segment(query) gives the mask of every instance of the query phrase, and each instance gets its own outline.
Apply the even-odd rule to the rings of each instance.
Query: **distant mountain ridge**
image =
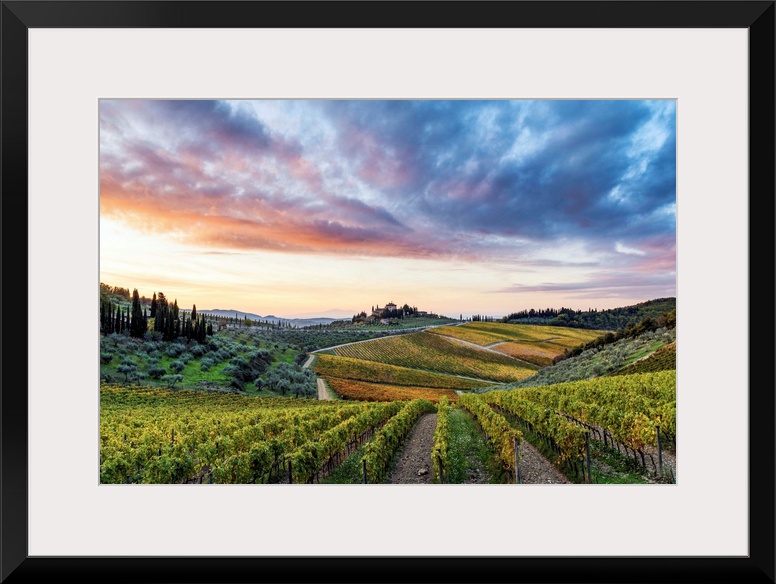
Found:
[[[257,314],[231,309],[211,309],[209,310],[198,310],[198,313],[219,317],[234,318],[242,320],[246,318],[253,321],[264,321],[276,324],[280,323],[289,324],[292,326],[301,327],[311,326],[321,324],[328,324],[340,319],[324,317],[312,318],[285,318],[272,315],[261,316]]]

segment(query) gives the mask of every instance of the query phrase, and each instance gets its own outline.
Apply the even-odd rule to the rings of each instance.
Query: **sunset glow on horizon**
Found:
[[[671,100],[496,100],[234,100],[100,100],[100,281],[150,295],[160,291],[184,308],[227,309],[282,317],[347,316],[390,301],[453,317],[481,314],[498,316],[529,308],[607,309],[676,295],[676,103]]]

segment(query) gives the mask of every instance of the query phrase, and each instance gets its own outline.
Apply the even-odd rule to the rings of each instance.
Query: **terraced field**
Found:
[[[539,368],[535,365],[521,362],[511,357],[492,351],[468,345],[447,337],[429,332],[421,332],[337,347],[333,351],[338,356],[451,375],[458,375],[486,381],[504,383],[522,380],[531,375]]]
[[[550,365],[556,356],[562,354],[565,350],[585,343],[598,337],[607,331],[601,331],[548,326],[479,322],[473,322],[460,326],[443,326],[430,330],[434,334],[450,337],[491,349],[512,357],[543,367]]]
[[[529,345],[526,343],[504,342],[491,347],[496,351],[532,363],[541,367],[545,367],[551,365],[554,357],[558,355],[557,347],[553,346],[549,346],[545,343],[538,343],[535,345]]]
[[[336,393],[347,400],[374,401],[384,402],[389,401],[424,399],[437,404],[442,396],[446,396],[450,402],[456,401],[458,397],[455,391],[448,389],[437,389],[425,387],[402,386],[373,383],[336,378],[326,378],[329,384]]]
[[[420,387],[444,389],[471,389],[490,385],[490,383],[466,378],[414,369],[383,363],[333,355],[320,354],[313,368],[315,373],[327,379],[334,378],[346,379],[391,385]]]

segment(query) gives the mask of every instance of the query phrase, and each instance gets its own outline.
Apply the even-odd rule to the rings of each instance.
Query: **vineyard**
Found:
[[[552,364],[555,357],[564,353],[566,349],[581,345],[602,335],[606,331],[600,331],[548,326],[483,322],[471,322],[461,326],[449,326],[437,327],[429,331],[435,334],[458,339],[484,347],[491,348],[498,352],[539,367],[546,367]]]
[[[645,471],[662,476],[662,449],[675,450],[676,436],[676,370],[665,371],[598,378],[585,381],[570,382],[541,387],[486,392],[476,396],[500,412],[510,415],[516,422],[541,438],[557,456],[559,464],[567,470],[570,466],[577,475],[590,446],[587,440],[593,438],[633,459]]]
[[[314,400],[287,398],[265,398],[184,390],[174,391],[157,388],[132,388],[102,385],[100,392],[100,479],[102,483],[182,483],[186,482],[251,483],[289,482],[289,476],[297,481],[310,479],[333,457],[352,448],[367,434],[380,426],[401,410],[402,402],[321,402]]]
[[[224,391],[209,391],[129,384],[102,383],[100,389],[100,483],[226,483],[249,484],[327,482],[327,477],[347,466],[352,474],[344,482],[385,483],[397,456],[421,415],[435,411],[431,482],[466,482],[471,473],[473,435],[461,438],[462,427],[479,435],[490,461],[492,482],[522,482],[521,466],[526,447],[535,449],[529,460],[541,459],[573,483],[674,482],[676,442],[676,335],[666,344],[666,333],[655,332],[641,340],[628,340],[638,352],[610,375],[522,387],[562,348],[583,342],[596,332],[554,327],[478,322],[431,331],[389,336],[334,347],[315,353],[300,371],[320,376],[341,399],[324,401],[286,391],[285,397],[271,397]],[[256,363],[264,356],[287,350],[281,345],[228,345],[216,337],[195,359],[201,360],[222,350],[228,366]],[[262,382],[267,387],[286,364],[265,367]],[[150,348],[173,360],[177,344]],[[118,352],[122,345],[112,340],[106,349]],[[242,362],[227,354],[227,348],[243,358]],[[180,348],[195,353],[197,345]],[[543,367],[542,373],[559,367]]]
[[[546,348],[555,347],[560,354],[567,348],[583,344],[607,332],[602,331],[549,326],[513,324],[486,322],[471,322],[461,326],[444,326],[431,329],[432,334],[455,337],[482,346],[486,346],[509,341],[531,345],[543,342]]]
[[[673,342],[651,353],[646,357],[635,362],[612,374],[613,375],[627,375],[637,373],[662,371],[667,370],[676,370],[676,343]]]
[[[332,378],[334,389],[346,395],[350,386],[355,388],[349,399],[334,401],[287,398],[263,398],[237,394],[103,385],[101,389],[100,452],[100,479],[102,483],[229,483],[250,484],[319,482],[358,450],[365,482],[383,482],[402,443],[421,414],[434,411],[438,413],[433,452],[435,480],[444,483],[444,471],[458,446],[449,431],[451,411],[460,410],[473,418],[507,476],[518,477],[521,457],[515,447],[525,441],[535,444],[560,471],[576,482],[608,482],[591,467],[591,448],[596,456],[606,448],[630,461],[653,480],[673,479],[676,467],[663,467],[663,457],[675,456],[676,430],[675,370],[564,383],[552,386],[460,394],[449,390],[376,384]]]
[[[342,346],[334,349],[334,353],[339,356],[451,375],[458,375],[496,383],[501,382],[519,381],[533,374],[538,368],[534,365],[523,363],[508,356],[466,345],[431,332],[422,332]]]
[[[419,386],[428,388],[449,389],[471,389],[477,387],[485,387],[491,384],[481,381],[404,367],[373,361],[322,354],[318,357],[313,369],[317,374],[328,379],[337,378],[391,385],[410,386]]]
[[[327,381],[330,387],[340,396],[348,400],[377,401],[407,400],[424,399],[433,402],[438,402],[442,396],[446,396],[448,400],[455,401],[458,397],[455,391],[447,389],[437,389],[426,387],[403,386],[372,383],[329,377]]]

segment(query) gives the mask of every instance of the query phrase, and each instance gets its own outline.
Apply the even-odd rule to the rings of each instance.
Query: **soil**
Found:
[[[330,392],[330,391],[324,380],[321,378],[317,378],[317,390],[318,400],[330,400],[334,399]],[[316,356],[315,354],[310,354],[306,361],[302,366],[304,368],[310,368],[310,367]]]
[[[389,477],[388,482],[392,484],[434,484],[433,464],[431,457],[431,452],[434,442],[433,436],[436,427],[437,413],[429,413],[421,416],[400,450],[393,470]]]
[[[521,457],[520,466],[523,484],[570,484],[571,482],[544,457],[540,454],[536,448],[526,441],[522,440],[519,447]]]
[[[329,389],[325,381],[321,378],[317,378],[318,398],[320,400],[330,400],[334,399],[329,392]]]
[[[433,446],[433,437],[436,425],[437,415],[432,413],[421,416],[405,442],[398,455],[397,461],[388,482],[392,484],[434,484],[431,450]],[[561,473],[529,443],[523,441],[520,447],[523,484],[570,484],[569,480]],[[476,461],[472,460],[472,468],[465,484],[480,484],[489,482],[489,474]]]

